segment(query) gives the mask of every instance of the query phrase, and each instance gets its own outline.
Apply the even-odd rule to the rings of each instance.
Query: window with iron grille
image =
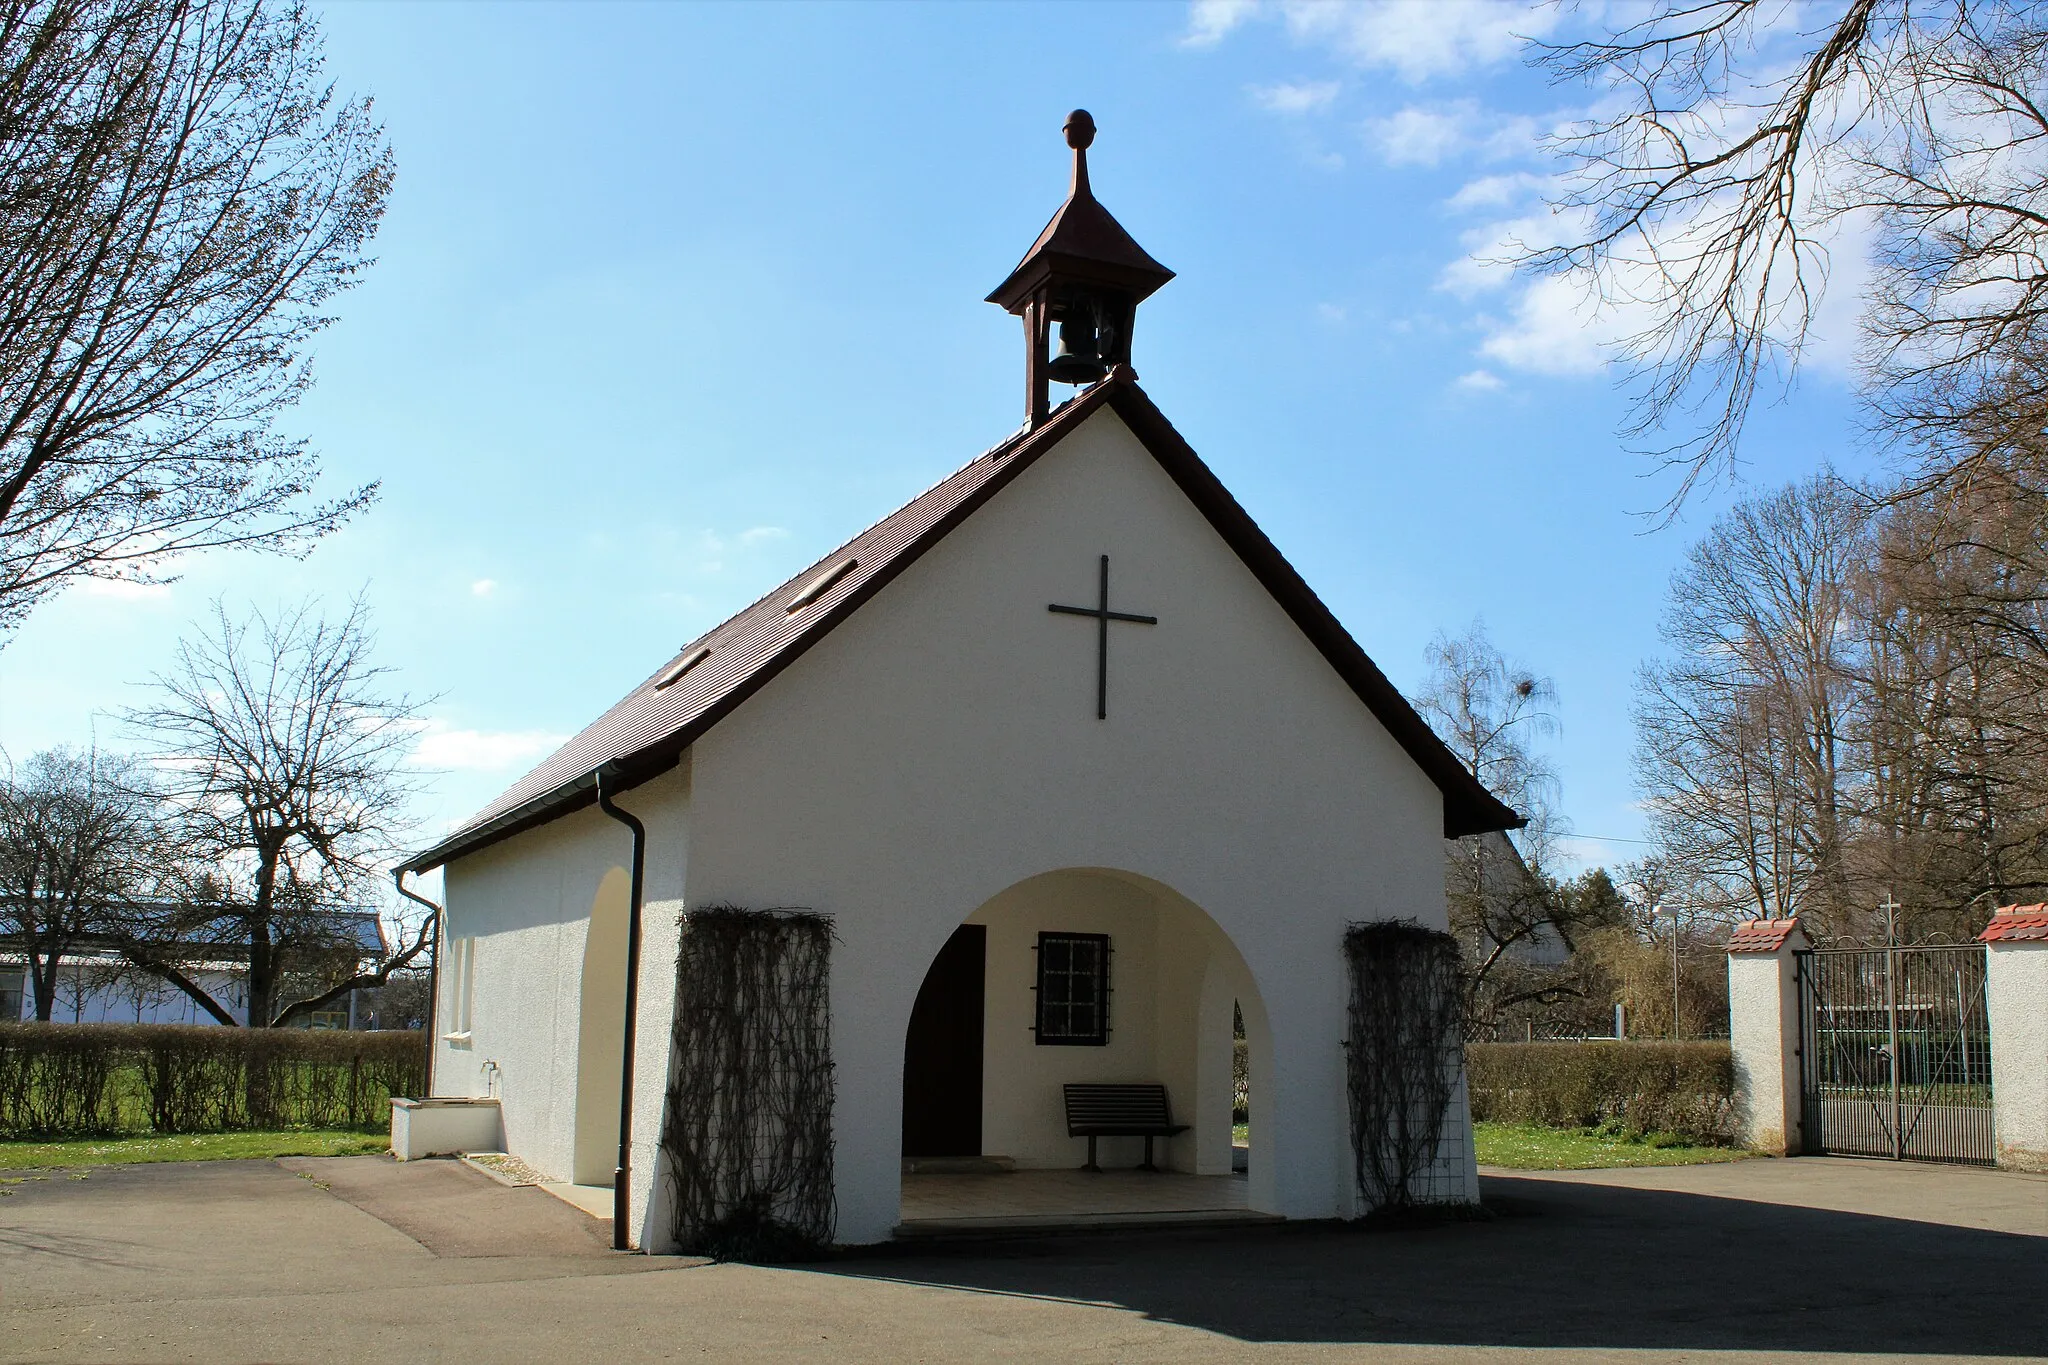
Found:
[[[1038,936],[1036,1042],[1041,1045],[1103,1045],[1107,1044],[1110,941],[1108,935],[1042,932]]]

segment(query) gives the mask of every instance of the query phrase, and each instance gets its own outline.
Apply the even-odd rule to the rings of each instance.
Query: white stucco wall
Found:
[[[1255,1060],[1255,1127],[1268,1179],[1253,1183],[1255,1205],[1298,1218],[1354,1213],[1343,1097],[1343,924],[1392,916],[1444,927],[1441,796],[1108,409],[1103,410],[696,745],[687,900],[814,908],[833,917],[837,938],[832,981],[839,1231],[849,1243],[886,1238],[898,1217],[902,1046],[908,1013],[928,964],[955,927],[1000,891],[1063,867],[1117,869],[1160,882],[1201,908],[1240,951],[1269,1019],[1270,1057]],[[1158,615],[1158,626],[1112,626],[1109,719],[1096,719],[1094,623],[1046,611],[1048,602],[1093,603],[1103,553],[1111,556],[1112,607]]]
[[[1795,933],[1793,940],[1774,952],[1732,952],[1727,959],[1734,1108],[1739,1140],[1749,1148],[1774,1155],[1797,1155],[1802,1149],[1799,1055],[1800,1025],[1794,950],[1807,944],[1803,933]]]
[[[1991,1038],[1995,1143],[1999,1165],[2026,1171],[2048,1171],[2048,942],[2021,940],[1988,944],[1986,998]]]
[[[457,940],[473,940],[468,1039],[450,1038],[460,1020],[462,982],[456,969],[441,972],[436,1024],[434,1091],[440,1095],[496,1096],[502,1103],[506,1148],[552,1178],[607,1184],[616,1159],[619,1037],[624,979],[624,927],[631,841],[628,829],[594,809],[585,809],[449,864],[444,877],[451,969]],[[687,855],[688,772],[685,766],[619,798],[648,828],[641,1018],[656,1014],[658,1022],[641,1026],[636,1074],[635,1165],[652,1161],[658,1117],[673,1006],[674,931]],[[593,913],[610,926],[589,954]],[[586,966],[604,993],[585,1000]],[[579,1110],[585,1127],[583,1161],[577,1155]],[[644,1215],[647,1189],[643,1181],[637,1205]],[[586,1010],[598,1026],[586,1038]]]

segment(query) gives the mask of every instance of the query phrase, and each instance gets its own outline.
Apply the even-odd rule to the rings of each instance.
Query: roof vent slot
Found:
[[[654,685],[656,690],[663,690],[673,685],[698,665],[708,658],[712,652],[710,646],[703,646],[691,651],[657,679]]]
[[[834,565],[810,581],[786,606],[786,612],[793,613],[815,602],[840,581],[858,567],[858,560],[849,558]]]

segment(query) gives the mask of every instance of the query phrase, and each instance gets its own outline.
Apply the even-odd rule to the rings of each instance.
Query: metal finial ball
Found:
[[[1096,125],[1087,110],[1076,109],[1069,114],[1064,125],[1065,138],[1068,145],[1077,150],[1085,150],[1092,144],[1096,131]]]

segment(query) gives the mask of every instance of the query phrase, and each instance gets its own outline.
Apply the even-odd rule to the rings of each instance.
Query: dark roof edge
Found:
[[[1444,795],[1444,835],[1450,838],[1523,827],[1527,820],[1493,795],[1455,756],[1386,676],[1146,394],[1133,382],[1113,386],[1110,405],[1327,660]]]
[[[1137,384],[1129,369],[1122,368],[1060,407],[1040,427],[1019,434],[982,457],[1006,462],[1000,471],[916,537],[788,645],[679,731],[601,767],[627,791],[674,767],[688,747],[822,639],[1105,403],[1109,404],[1362,701],[1443,794],[1445,838],[1521,827],[1527,821],[1491,794],[1451,753]],[[418,874],[595,803],[595,773],[585,774],[406,860],[397,869]]]
[[[413,856],[393,869],[398,872],[420,873],[596,803],[596,778],[599,771],[617,780],[611,789],[615,792],[628,791],[677,766],[681,750],[670,753],[654,752],[667,746],[651,746],[623,759],[603,763],[596,769]]]

